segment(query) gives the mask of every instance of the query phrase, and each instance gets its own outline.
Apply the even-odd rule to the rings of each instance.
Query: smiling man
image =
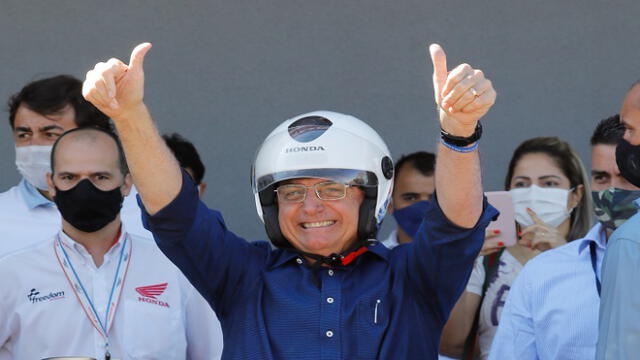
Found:
[[[256,206],[274,248],[267,242],[247,242],[228,230],[219,212],[211,210],[198,200],[195,184],[180,168],[158,133],[143,100],[144,86],[143,59],[151,44],[142,44],[135,48],[128,65],[114,59],[98,64],[87,75],[83,89],[84,96],[113,119],[122,138],[127,158],[146,213],[145,220],[161,250],[184,272],[220,316],[224,335],[223,359],[436,359],[441,328],[466,282],[483,241],[485,227],[497,212],[483,201],[477,148],[482,126],[477,122],[494,104],[496,93],[482,72],[464,64],[448,72],[444,51],[437,44],[430,47],[434,68],[434,93],[440,112],[442,134],[436,178],[438,197],[424,213],[431,220],[410,244],[389,250],[374,239],[388,204],[392,187],[393,165],[386,145],[372,128],[352,116],[326,111],[307,113],[285,121],[267,136],[256,156],[252,176]]]
[[[345,242],[356,237],[356,232],[358,220],[358,210],[363,200],[363,192],[356,187],[345,189],[343,184],[321,179],[301,179],[283,183],[277,187],[279,210],[279,222],[283,237],[290,240],[292,246],[299,250],[313,254],[322,252],[335,253],[340,253]],[[306,199],[309,187],[312,190],[308,200]],[[327,200],[339,200],[343,201],[328,201]],[[313,196],[314,192],[318,196]]]

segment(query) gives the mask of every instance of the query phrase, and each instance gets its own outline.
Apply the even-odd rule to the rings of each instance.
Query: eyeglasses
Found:
[[[318,198],[322,200],[339,200],[345,198],[347,188],[355,185],[334,182],[332,181],[328,181],[315,184],[316,185],[307,186],[300,184],[288,184],[279,186],[275,191],[277,193],[279,202],[293,203],[302,202],[305,200],[308,188],[313,188]]]

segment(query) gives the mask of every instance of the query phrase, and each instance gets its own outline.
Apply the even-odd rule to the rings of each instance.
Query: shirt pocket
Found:
[[[124,347],[126,352],[131,359],[141,360],[170,359],[181,359],[186,357],[186,338],[184,326],[180,319],[180,315],[176,308],[170,308],[149,303],[129,300],[125,304],[125,316]]]
[[[358,359],[376,359],[389,323],[389,301],[384,297],[376,297],[360,301],[357,306],[357,326],[356,330],[357,352]]]

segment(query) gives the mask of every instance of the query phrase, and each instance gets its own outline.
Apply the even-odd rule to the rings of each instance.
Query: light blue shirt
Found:
[[[26,204],[29,209],[33,209],[40,206],[54,206],[55,204],[42,195],[35,187],[23,178],[18,185],[18,189],[24,200]]]
[[[602,269],[602,297],[599,318],[600,319],[596,359],[611,359],[615,360],[630,359],[636,359],[640,357],[640,214],[636,214],[619,227],[611,236]],[[636,199],[636,204],[640,206],[640,201]]]
[[[596,242],[596,268],[599,273],[606,244],[606,235],[599,222],[581,239],[573,241],[563,246],[542,253],[528,262],[513,283],[504,308],[497,333],[494,338],[489,359],[515,359],[519,360],[534,359],[571,359],[582,360],[594,358],[597,338],[598,310],[600,301],[596,286],[596,280],[591,261],[589,243]]]

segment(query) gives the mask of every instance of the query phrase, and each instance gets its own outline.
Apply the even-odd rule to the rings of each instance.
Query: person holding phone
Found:
[[[517,244],[506,248],[499,255],[496,267],[491,267],[481,277],[486,279],[483,288],[483,295],[475,294],[475,304],[481,303],[477,323],[478,342],[481,359],[487,359],[491,348],[491,344],[500,322],[500,317],[512,283],[525,264],[543,251],[561,246],[572,240],[582,238],[590,228],[592,213],[591,197],[584,195],[590,192],[588,179],[582,162],[569,144],[555,137],[537,137],[525,141],[517,147],[510,161],[505,181],[505,189],[510,192],[513,200],[518,233]],[[440,352],[451,357],[461,358],[463,354],[464,342],[473,326],[475,316],[478,311],[478,305],[462,307],[457,304],[450,318],[459,317],[458,323],[464,323],[467,327],[451,341],[443,337],[451,332],[444,331]],[[485,272],[485,268],[476,266],[471,277],[478,276],[477,272]],[[471,297],[466,291],[463,296]],[[456,354],[450,350],[457,350]]]
[[[640,189],[622,177],[616,163],[616,146],[622,138],[624,129],[616,115],[600,122],[591,138],[592,152],[592,174],[591,185],[596,217],[598,221],[583,238],[571,242],[565,246],[547,251],[528,262],[512,286],[502,314],[500,325],[491,349],[491,359],[594,359],[598,335],[598,310],[600,305],[601,279],[600,270],[608,239],[614,230],[638,211],[634,201],[640,197]]]

